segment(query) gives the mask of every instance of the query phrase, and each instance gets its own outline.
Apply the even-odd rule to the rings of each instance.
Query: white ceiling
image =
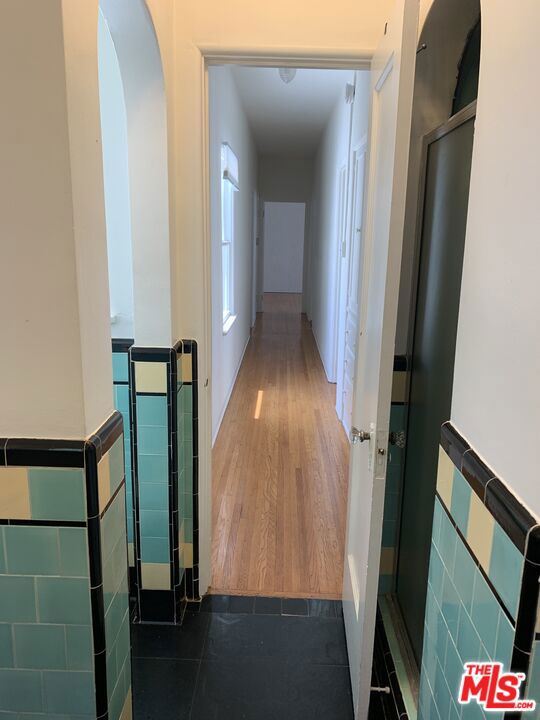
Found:
[[[345,102],[345,84],[353,80],[354,72],[344,70],[298,69],[293,80],[288,85],[282,81],[277,68],[268,68],[233,66],[233,73],[242,103],[250,124],[258,150],[262,154],[293,154],[297,156],[311,155],[315,152],[323,130],[338,100]]]

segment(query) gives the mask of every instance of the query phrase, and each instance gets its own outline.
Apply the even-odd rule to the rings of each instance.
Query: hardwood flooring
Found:
[[[213,500],[212,593],[337,598],[341,596],[346,518],[349,444],[335,411],[335,386],[327,381],[310,326],[301,310],[301,296],[275,293],[264,296],[263,313],[259,315],[213,450]]]

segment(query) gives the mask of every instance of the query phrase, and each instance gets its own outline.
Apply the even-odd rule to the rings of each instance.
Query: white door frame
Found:
[[[203,106],[202,115],[203,150],[201,171],[203,180],[203,253],[204,263],[203,272],[204,314],[203,345],[200,350],[205,366],[208,370],[209,384],[208,392],[200,394],[199,423],[199,573],[201,594],[210,586],[212,573],[211,562],[212,508],[212,435],[211,431],[212,385],[212,353],[211,330],[212,326],[211,281],[211,255],[209,137],[209,113],[208,68],[214,65],[241,65],[263,67],[297,67],[301,68],[367,70],[371,68],[372,51],[344,51],[340,49],[316,48],[305,51],[283,49],[279,51],[257,47],[228,48],[200,45],[198,49],[203,72],[201,74]]]

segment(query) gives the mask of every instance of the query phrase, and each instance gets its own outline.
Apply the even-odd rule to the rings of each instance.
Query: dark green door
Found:
[[[416,314],[412,358],[411,387],[397,575],[397,596],[415,656],[420,664],[422,648],[423,627],[440,430],[441,424],[450,418],[455,349],[466,224],[474,124],[471,118],[449,131],[450,123],[435,135],[427,147],[427,161]]]

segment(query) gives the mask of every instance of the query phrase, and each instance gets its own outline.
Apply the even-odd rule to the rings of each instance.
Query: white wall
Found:
[[[90,0],[82,0],[76,4],[53,0],[31,7],[17,1],[0,4],[0,68],[11,69],[2,75],[2,103],[9,111],[0,112],[0,135],[2,139],[2,160],[0,164],[0,214],[2,226],[2,262],[0,266],[1,343],[0,374],[0,437],[85,438],[97,429],[113,411],[108,288],[97,69],[97,4]]]
[[[540,112],[540,53],[537,30],[540,25],[540,4],[535,0],[523,0],[517,7],[497,0],[482,3],[482,35],[480,77],[459,319],[451,420],[475,449],[536,515],[540,517],[540,483],[538,477],[538,443],[540,423],[540,280],[540,205],[538,201],[540,182],[540,143],[536,122]]]
[[[167,115],[167,102],[173,103],[172,94],[166,101],[164,81],[160,52],[153,24],[145,0],[100,0],[100,5],[108,25],[118,58],[122,80],[128,127],[128,155],[133,271],[134,323],[135,345],[170,347],[176,340],[187,335],[173,335],[172,328],[173,305],[171,295],[171,257],[170,238]]]
[[[258,162],[258,188],[260,196],[264,201],[297,203],[308,202],[311,195],[313,180],[313,157],[297,157],[274,155],[261,155]]]
[[[305,207],[305,203],[266,202],[264,208],[264,292],[301,293],[303,281]]]
[[[230,67],[224,66],[210,68],[209,75],[210,142],[209,150],[210,174],[212,295],[212,436],[215,440],[250,334],[252,291],[253,214],[254,207],[253,196],[256,186],[256,153],[247,119],[242,109]],[[223,334],[222,311],[221,249],[221,145],[226,141],[237,156],[239,164],[239,192],[235,193],[235,232],[233,253],[234,271],[234,311],[236,319],[228,333]]]
[[[109,276],[110,309],[111,319],[115,319],[111,327],[112,338],[134,338],[133,317],[133,273],[132,262],[128,156],[127,122],[123,88],[117,56],[108,27],[101,11],[98,18],[98,67],[102,144],[106,226]]]
[[[315,160],[314,179],[311,202],[308,271],[308,316],[311,320],[313,332],[328,380],[334,383],[336,379],[336,347],[339,251],[338,242],[338,181],[340,168],[348,163],[351,108],[345,101],[345,82],[343,92],[337,103],[326,128]],[[351,72],[351,82],[355,76]]]

